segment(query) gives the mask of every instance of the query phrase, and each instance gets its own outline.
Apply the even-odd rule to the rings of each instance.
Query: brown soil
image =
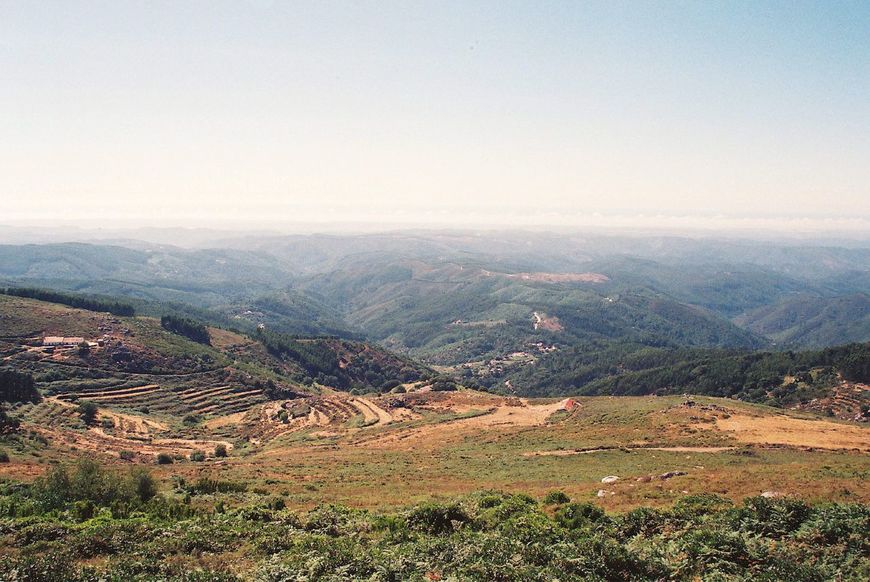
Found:
[[[240,424],[247,413],[246,411],[235,413],[210,419],[204,423],[204,426],[209,429],[214,429],[222,427]]]
[[[392,415],[383,409],[379,407],[370,400],[363,398],[354,398],[349,401],[364,415],[366,422],[372,422],[385,424],[393,422],[394,419]]]
[[[678,452],[701,453],[719,453],[733,450],[737,447],[698,447],[677,446],[673,447],[633,447],[605,448],[562,450],[536,451],[524,453],[523,456],[529,457],[536,456],[568,456],[584,454],[589,454],[613,451],[655,451]]]
[[[148,385],[114,390],[108,390],[96,392],[91,392],[78,395],[81,400],[94,401],[122,399],[141,396],[160,388],[157,384]]]
[[[558,332],[564,329],[559,319],[536,311],[532,314],[535,320],[534,325],[534,329],[537,330],[541,329],[554,332]]]
[[[424,425],[388,435],[379,435],[374,438],[365,440],[365,444],[379,448],[389,448],[404,445],[413,447],[415,443],[425,442],[429,445],[436,445],[459,435],[479,432],[498,427],[527,427],[544,425],[549,417],[556,411],[565,410],[565,406],[569,399],[550,404],[529,405],[526,399],[512,399],[518,401],[507,403],[503,398],[494,406],[486,409],[479,402],[476,407],[464,402],[461,396],[456,403],[451,403],[450,411],[458,413],[466,413],[474,411],[485,411],[482,415],[445,421],[440,423]]]
[[[717,417],[714,423],[700,423],[693,426],[697,428],[724,431],[740,442],[755,444],[776,444],[827,449],[857,449],[870,452],[870,428],[827,421],[802,419],[782,415],[770,416],[756,416],[745,414],[732,414],[727,418]]]

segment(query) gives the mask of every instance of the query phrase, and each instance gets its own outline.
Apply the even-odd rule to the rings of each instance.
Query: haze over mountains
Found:
[[[669,236],[588,235],[514,231],[408,231],[354,235],[322,235],[226,236],[204,248],[190,248],[125,239],[109,242],[0,246],[0,285],[41,287],[130,298],[142,312],[158,315],[167,307],[217,325],[250,331],[260,326],[283,333],[306,335],[326,334],[371,341],[455,373],[470,374],[485,386],[508,385],[523,391],[536,384],[525,367],[561,371],[566,350],[628,354],[649,349],[809,349],[870,340],[870,247],[857,244],[849,246]]]

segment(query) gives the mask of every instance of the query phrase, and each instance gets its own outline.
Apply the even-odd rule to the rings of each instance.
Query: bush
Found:
[[[0,407],[0,434],[7,433],[16,432],[20,426],[20,422],[17,418],[10,416]]]
[[[129,461],[133,460],[133,459],[135,455],[133,451],[127,450],[122,450],[119,452],[119,456],[121,460]]]
[[[667,517],[658,510],[646,507],[640,507],[623,514],[618,520],[619,529],[618,534],[620,539],[625,540],[633,537],[639,535],[649,536],[658,534],[668,523]]]
[[[190,453],[190,460],[194,462],[200,462],[205,461],[206,457],[205,453],[201,451],[194,451]]]
[[[432,534],[441,534],[453,531],[470,521],[470,517],[460,505],[456,503],[444,505],[431,503],[415,507],[407,517],[409,528]]]
[[[48,509],[58,509],[71,502],[87,501],[95,505],[106,506],[116,502],[146,501],[155,495],[157,486],[150,474],[144,468],[135,468],[124,478],[118,473],[106,470],[94,460],[82,458],[71,467],[59,466],[51,469],[33,484],[33,495]]]
[[[773,537],[780,537],[796,531],[811,515],[812,509],[802,501],[785,497],[781,498],[767,498],[758,496],[744,500],[744,507],[737,512],[733,525],[742,530]]]
[[[170,454],[166,453],[159,453],[156,458],[156,463],[160,465],[170,464],[174,463],[173,458]]]
[[[457,385],[452,379],[448,378],[437,378],[431,386],[431,390],[435,392],[453,391],[457,390]]]
[[[552,505],[569,503],[571,500],[569,496],[565,493],[561,491],[551,491],[545,496],[543,500],[543,504],[548,505]]]
[[[93,502],[89,500],[83,500],[81,501],[76,501],[73,506],[73,512],[79,521],[84,521],[93,518],[96,512],[96,508]]]
[[[157,483],[149,471],[142,467],[136,468],[131,471],[129,483],[131,491],[139,501],[146,502],[155,497],[158,491]]]
[[[569,503],[559,508],[555,514],[556,522],[568,529],[576,529],[587,528],[595,525],[607,519],[605,512],[598,506],[588,503]]]
[[[0,449],[0,463],[6,463],[10,462],[10,458],[8,452],[4,449]]]
[[[80,402],[77,408],[77,410],[83,422],[87,425],[92,425],[96,419],[98,411],[97,405],[92,402]]]
[[[214,451],[214,456],[217,457],[221,458],[223,457],[227,457],[228,454],[226,446],[223,444],[217,444]]]

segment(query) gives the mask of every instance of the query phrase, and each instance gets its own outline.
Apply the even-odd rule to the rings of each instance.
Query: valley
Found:
[[[349,255],[342,240],[298,272],[255,249],[229,252],[160,250],[141,264],[135,251],[90,247],[97,267],[67,260],[82,249],[18,249],[17,261],[31,262],[8,280],[0,295],[0,520],[0,553],[9,557],[5,572],[52,572],[45,580],[87,579],[91,571],[144,580],[200,573],[208,580],[284,580],[288,562],[327,580],[335,569],[379,580],[377,572],[405,572],[413,579],[438,580],[442,572],[460,572],[459,579],[524,579],[524,572],[554,571],[562,547],[588,560],[590,539],[609,545],[608,559],[574,562],[578,577],[609,572],[604,579],[629,580],[628,571],[688,580],[700,571],[661,549],[675,547],[692,556],[761,536],[789,545],[787,558],[747,548],[753,564],[737,553],[719,563],[723,571],[767,572],[806,565],[804,529],[786,534],[772,528],[781,514],[806,525],[860,532],[870,500],[870,350],[858,301],[815,297],[802,337],[816,337],[803,349],[778,349],[792,315],[773,325],[782,300],[791,315],[800,299],[757,299],[770,289],[739,282],[741,308],[712,306],[719,298],[673,286],[624,268],[613,258],[592,266],[590,256],[557,272],[543,251],[497,266],[484,257],[452,257],[443,240],[432,257],[430,238],[419,240],[412,259],[382,245]],[[858,571],[861,534],[849,533],[847,545],[816,544],[817,572]],[[226,283],[233,260],[243,261],[257,285]],[[510,547],[483,558],[462,549],[496,540]],[[539,551],[522,540],[530,533],[561,541]],[[714,539],[696,547],[696,518],[706,523]],[[432,544],[449,546],[456,559],[429,555]],[[413,565],[390,561],[394,552],[414,556]],[[137,530],[142,537],[129,539],[116,528]],[[853,344],[822,340],[841,333]],[[839,323],[839,309],[847,310],[850,324]]]

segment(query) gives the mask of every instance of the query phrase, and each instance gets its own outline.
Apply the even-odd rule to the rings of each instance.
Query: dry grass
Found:
[[[566,401],[529,401],[464,391],[453,393],[421,393],[376,397],[354,397],[338,393],[282,402],[273,402],[168,433],[134,416],[101,409],[101,415],[137,429],[132,431],[76,430],[68,426],[24,427],[44,435],[52,446],[37,458],[18,455],[1,470],[8,475],[30,480],[50,462],[77,454],[104,454],[110,462],[120,449],[135,450],[146,463],[158,452],[188,453],[192,450],[210,450],[219,442],[237,445],[229,459],[199,463],[184,462],[157,468],[162,476],[173,474],[194,478],[203,473],[248,482],[272,491],[286,491],[288,505],[305,508],[327,501],[369,508],[396,506],[483,489],[496,489],[541,495],[558,488],[577,498],[621,510],[643,505],[665,505],[686,493],[714,492],[736,498],[771,490],[811,499],[870,501],[870,429],[731,401],[702,398],[695,407],[683,406],[680,398],[626,397],[577,398],[571,412],[565,411]],[[311,411],[286,423],[278,419],[279,412],[309,401]],[[657,477],[671,470],[687,473],[664,481]],[[621,480],[606,486],[600,482],[605,475],[618,475]],[[139,429],[148,431],[150,440],[129,439]],[[595,493],[602,488],[614,494],[598,499]],[[356,416],[372,424],[348,422]]]

